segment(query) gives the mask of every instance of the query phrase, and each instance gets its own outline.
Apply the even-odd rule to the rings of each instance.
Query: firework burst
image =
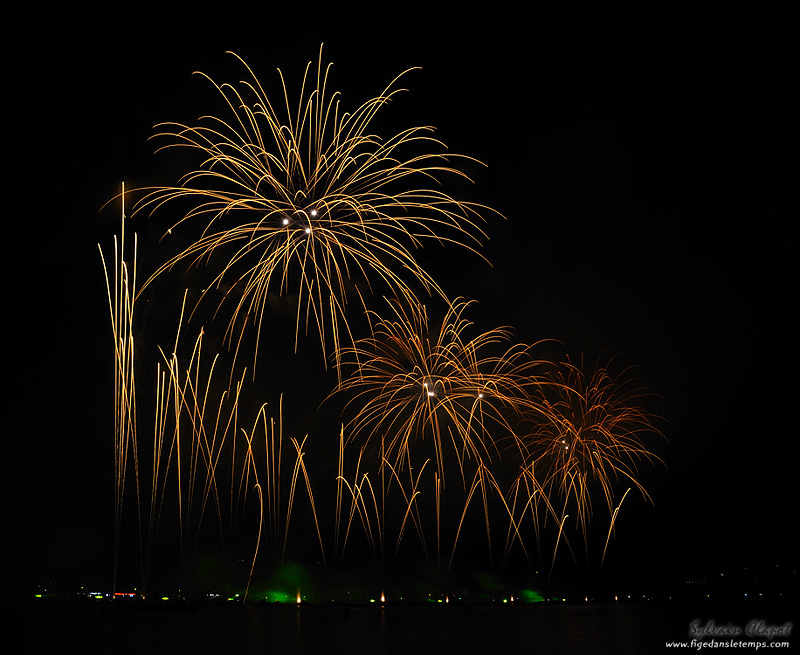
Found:
[[[509,417],[517,415],[531,404],[525,388],[530,385],[539,362],[530,356],[531,347],[521,345],[508,346],[510,335],[508,328],[496,328],[469,339],[466,334],[472,324],[463,316],[470,303],[459,300],[449,305],[441,325],[432,325],[423,304],[416,303],[407,308],[397,302],[390,303],[394,314],[390,320],[374,315],[373,335],[344,350],[343,358],[356,366],[355,374],[339,384],[336,391],[353,394],[348,404],[358,412],[348,426],[354,438],[365,443],[377,435],[389,436],[384,450],[398,468],[408,461],[416,439],[432,438],[437,470],[444,477],[444,449],[449,441],[454,445],[462,475],[465,461],[486,462],[498,455],[497,440],[514,432]],[[505,345],[506,349],[498,354],[492,352]]]
[[[421,291],[443,295],[436,283],[415,259],[414,252],[428,240],[457,243],[474,251],[484,236],[478,225],[483,206],[454,199],[440,188],[444,176],[468,177],[451,162],[470,158],[445,152],[444,144],[432,137],[432,127],[411,127],[384,139],[370,131],[375,115],[403,89],[395,88],[401,74],[380,94],[349,113],[340,109],[340,94],[329,92],[329,66],[322,68],[322,51],[316,67],[307,64],[297,105],[293,107],[281,70],[281,100],[275,105],[250,68],[239,58],[250,78],[237,84],[213,84],[227,106],[229,117],[202,116],[195,125],[164,123],[156,137],[165,143],[160,149],[185,148],[201,153],[200,167],[186,174],[178,187],[143,188],[134,211],[152,211],[178,200],[190,201],[190,208],[170,229],[170,233],[190,223],[199,225],[201,235],[157,270],[153,278],[186,259],[197,265],[211,260],[216,251],[225,252],[211,288],[223,288],[221,306],[228,297],[233,305],[228,330],[229,343],[239,345],[247,323],[260,332],[269,293],[290,296],[297,301],[295,341],[312,326],[317,329],[324,352],[330,344],[336,354],[344,337],[352,338],[344,312],[349,299],[363,300],[377,282],[393,296],[412,299]]]
[[[434,510],[437,552],[443,543],[443,502],[448,470],[454,468],[459,481],[461,509],[450,507],[460,518],[453,527],[451,562],[468,508],[473,499],[481,499],[491,553],[489,518],[490,495],[505,503],[491,466],[500,456],[499,440],[512,437],[516,420],[533,402],[525,390],[536,378],[536,370],[541,363],[531,357],[531,346],[509,345],[510,331],[499,327],[469,339],[467,333],[473,325],[463,316],[470,303],[460,300],[449,305],[441,324],[432,324],[423,305],[418,303],[408,306],[393,301],[391,319],[374,316],[373,336],[361,340],[343,352],[344,363],[354,365],[353,375],[339,383],[335,393],[349,394],[347,408],[356,414],[345,427],[363,450],[373,441],[378,442],[382,494],[395,484],[399,486],[406,512],[404,522],[411,518],[427,553],[420,503]],[[428,487],[420,484],[424,468],[432,482]]]
[[[653,437],[663,436],[657,425],[659,418],[646,408],[656,396],[641,385],[628,368],[615,372],[615,358],[600,357],[595,366],[575,365],[568,361],[552,366],[543,374],[544,384],[536,385],[534,392],[536,412],[533,429],[516,441],[524,462],[516,482],[517,491],[522,486],[529,490],[530,505],[537,505],[560,524],[559,537],[568,516],[573,515],[585,541],[594,509],[592,499],[598,495],[604,500],[613,524],[622,500],[630,489],[636,489],[649,501],[650,497],[640,480],[639,467],[641,463],[653,463],[661,461],[650,447]]]

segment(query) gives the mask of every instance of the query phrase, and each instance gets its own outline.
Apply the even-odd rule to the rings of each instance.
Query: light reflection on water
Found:
[[[63,652],[66,645],[83,653],[190,654],[278,654],[337,653],[376,655],[494,653],[498,652],[547,654],[554,653],[634,655],[663,649],[665,639],[681,639],[685,634],[672,607],[656,605],[590,605],[460,606],[399,606],[381,607],[224,605],[198,607],[190,611],[148,610],[104,604],[43,604],[32,609],[31,653]]]

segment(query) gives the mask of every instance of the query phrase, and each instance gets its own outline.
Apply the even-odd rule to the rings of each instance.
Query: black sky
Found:
[[[413,122],[431,123],[448,147],[486,162],[470,193],[508,218],[488,223],[490,268],[476,262],[440,272],[451,292],[479,301],[475,321],[486,327],[509,323],[522,341],[560,338],[572,353],[623,352],[668,400],[668,470],[654,477],[655,508],[636,510],[622,549],[675,567],[702,568],[717,564],[764,566],[786,561],[797,549],[793,538],[797,377],[795,255],[797,154],[796,49],[779,17],[628,16],[628,21],[550,16],[404,14],[384,18],[332,12],[322,16],[261,14],[234,10],[224,16],[116,15],[88,20],[69,13],[39,21],[15,54],[6,130],[17,148],[12,164],[6,341],[14,390],[7,395],[8,471],[12,541],[30,556],[28,579],[94,565],[106,558],[112,535],[110,337],[97,243],[109,250],[119,215],[99,209],[121,184],[147,183],[157,170],[148,138],[159,120],[193,119],[214,94],[192,71],[224,77],[239,74],[225,50],[235,50],[269,81],[276,67],[297,76],[325,42],[323,59],[334,62],[334,83],[353,104],[377,93],[394,75],[411,66],[421,66],[404,81],[410,92],[399,104]]]

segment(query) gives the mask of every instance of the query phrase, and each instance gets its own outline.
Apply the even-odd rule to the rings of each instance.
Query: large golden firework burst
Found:
[[[192,203],[169,232],[191,223],[200,225],[200,236],[159,268],[153,278],[186,259],[197,264],[208,262],[217,251],[224,252],[213,285],[234,303],[227,338],[239,344],[247,323],[261,331],[268,294],[292,295],[297,301],[296,347],[299,334],[315,325],[325,352],[330,344],[334,353],[352,337],[345,315],[347,300],[358,299],[360,304],[377,281],[392,296],[413,299],[421,291],[444,296],[437,284],[415,259],[414,252],[427,239],[457,243],[474,251],[484,236],[479,224],[484,207],[451,197],[440,187],[443,175],[468,176],[451,162],[472,159],[446,152],[445,145],[432,137],[433,127],[411,127],[384,139],[371,131],[374,116],[400,92],[397,76],[382,92],[350,113],[340,110],[340,95],[329,91],[330,64],[323,69],[321,48],[317,67],[307,64],[297,105],[293,107],[282,72],[278,70],[283,95],[276,105],[250,68],[237,56],[250,78],[235,84],[218,84],[209,79],[227,104],[230,117],[202,116],[195,125],[164,123],[156,137],[164,141],[163,148],[187,148],[201,152],[203,163],[183,177],[180,186],[142,189],[134,211],[153,211],[181,198]]]

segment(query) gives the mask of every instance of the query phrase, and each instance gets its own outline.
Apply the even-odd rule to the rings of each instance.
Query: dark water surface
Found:
[[[654,603],[632,604],[560,604],[504,605],[351,607],[318,605],[291,606],[243,605],[198,606],[188,610],[162,609],[152,610],[110,603],[44,603],[27,607],[29,648],[32,653],[139,654],[299,654],[316,653],[357,655],[498,653],[632,655],[666,652],[693,652],[693,648],[666,648],[665,642],[686,640],[691,620],[712,621],[721,624],[763,618],[766,610],[756,607],[743,610],[699,608]]]

